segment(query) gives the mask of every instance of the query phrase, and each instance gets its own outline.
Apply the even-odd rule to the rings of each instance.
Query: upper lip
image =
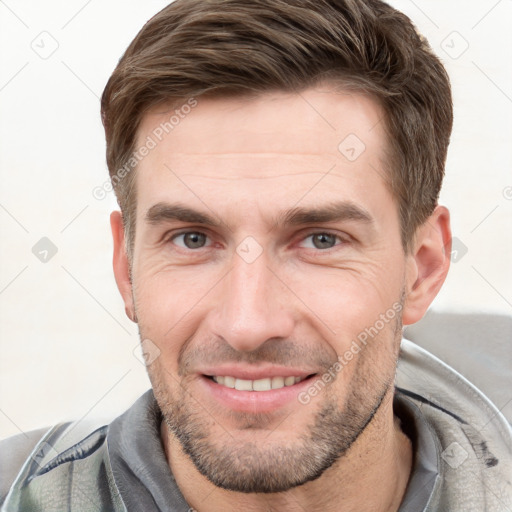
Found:
[[[260,366],[222,365],[220,366],[203,368],[198,372],[207,376],[229,376],[240,379],[247,380],[256,380],[275,377],[289,377],[291,376],[304,378],[316,373],[314,370],[307,370],[274,365]]]

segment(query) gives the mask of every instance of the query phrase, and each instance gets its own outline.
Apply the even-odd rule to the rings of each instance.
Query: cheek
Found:
[[[403,283],[402,268],[368,262],[354,262],[345,264],[343,268],[329,269],[313,267],[305,269],[297,268],[287,282],[296,295],[301,299],[311,312],[326,323],[330,330],[340,335],[348,334],[355,335],[357,331],[369,326],[379,319],[380,315],[396,308],[395,303],[400,300]]]
[[[221,277],[218,271],[212,268],[183,267],[179,268],[166,268],[165,263],[160,264],[153,262],[151,267],[140,269],[134,276],[134,296],[136,304],[138,318],[151,320],[151,326],[159,326],[162,335],[178,324],[197,308],[215,287]]]
[[[366,262],[364,265],[353,265],[345,269],[333,269],[329,271],[318,271],[303,278],[297,272],[292,286],[299,296],[303,297],[308,309],[307,314],[315,329],[338,355],[338,363],[334,369],[337,379],[335,388],[340,397],[346,397],[347,390],[355,386],[369,387],[370,382],[375,389],[381,389],[382,382],[387,382],[394,370],[397,349],[401,335],[402,279],[400,268]]]
[[[164,378],[166,371],[175,374],[178,369],[178,358],[184,344],[195,334],[199,320],[203,312],[204,306],[202,300],[208,291],[207,279],[190,276],[186,280],[181,272],[163,272],[143,277],[140,273],[134,281],[134,296],[141,340],[147,340],[156,345],[161,356],[149,370],[150,376],[156,372],[158,367],[162,367],[160,373]]]
[[[353,393],[377,393],[392,382],[394,377],[398,353],[400,334],[400,310],[393,315],[389,314],[361,330],[347,342],[338,344],[338,367],[339,379],[336,387],[340,396],[347,397],[348,393],[339,390],[349,390]]]

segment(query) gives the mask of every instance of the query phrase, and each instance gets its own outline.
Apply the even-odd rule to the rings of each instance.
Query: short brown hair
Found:
[[[347,87],[371,94],[384,108],[391,155],[388,181],[399,208],[403,246],[406,251],[417,227],[425,222],[436,206],[442,181],[453,116],[450,83],[444,67],[407,17],[380,0],[176,0],[148,21],[127,49],[107,84],[101,100],[102,116],[106,134],[108,168],[123,216],[129,254],[133,248],[136,205],[135,172],[118,173],[133,156],[138,127],[146,111],[157,104],[184,101],[204,95],[222,96],[252,94],[278,90],[296,92],[326,81],[339,82]]]

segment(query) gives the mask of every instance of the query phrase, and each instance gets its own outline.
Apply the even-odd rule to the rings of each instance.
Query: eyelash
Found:
[[[326,253],[330,251],[343,244],[347,243],[347,240],[338,234],[330,231],[315,231],[311,232],[304,237],[302,237],[300,243],[302,243],[308,239],[316,235],[326,235],[334,237],[336,240],[335,246],[324,249],[320,249],[312,247],[306,248],[307,249],[313,250],[316,252],[322,252]]]
[[[324,249],[320,249],[312,247],[304,248],[306,249],[321,253],[321,252],[326,253],[337,248],[339,246],[348,243],[348,235],[344,236],[345,237],[331,231],[323,230],[315,230],[308,233],[300,238],[299,243],[302,243],[308,239],[316,235],[326,235],[336,237],[336,241],[335,246]],[[195,233],[205,235],[210,242],[209,245],[196,249],[190,249],[178,246],[180,249],[192,252],[197,252],[201,249],[209,248],[213,242],[209,234],[201,230],[188,229],[165,237],[165,242],[167,243],[174,242],[176,238],[188,234]]]
[[[174,242],[176,238],[177,238],[184,235],[191,234],[199,234],[204,235],[208,238],[207,239],[211,240],[211,237],[206,233],[202,231],[198,230],[188,230],[173,234],[167,238],[166,238],[165,242]],[[186,250],[185,248],[181,247],[179,248]],[[189,249],[187,250],[194,251],[193,249]],[[201,249],[206,247],[210,246],[205,246],[205,247],[201,247]]]

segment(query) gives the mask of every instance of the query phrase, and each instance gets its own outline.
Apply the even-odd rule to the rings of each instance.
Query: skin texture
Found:
[[[382,110],[370,97],[335,90],[325,84],[298,94],[273,93],[251,98],[199,99],[197,107],[140,162],[137,171],[137,210],[136,233],[131,270],[119,211],[110,216],[114,242],[114,271],[129,317],[137,323],[148,354],[148,371],[158,403],[163,412],[162,439],[170,467],[188,503],[198,511],[246,510],[397,510],[405,490],[412,463],[411,445],[393,414],[392,395],[402,325],[419,321],[444,281],[449,265],[449,217],[446,209],[438,206],[426,223],[417,230],[411,254],[403,254],[397,205],[386,184],[385,156],[388,149]],[[277,366],[310,377],[310,385],[323,377],[366,328],[379,327],[347,362],[305,405],[296,397],[268,410],[261,407],[262,393],[253,392],[240,410],[218,399],[206,374],[232,375],[235,370],[268,373]],[[163,106],[146,114],[138,131],[140,144],[170,115]],[[338,212],[338,218],[326,218],[325,209]],[[353,134],[365,145],[354,144]],[[386,314],[389,321],[377,323]]]

